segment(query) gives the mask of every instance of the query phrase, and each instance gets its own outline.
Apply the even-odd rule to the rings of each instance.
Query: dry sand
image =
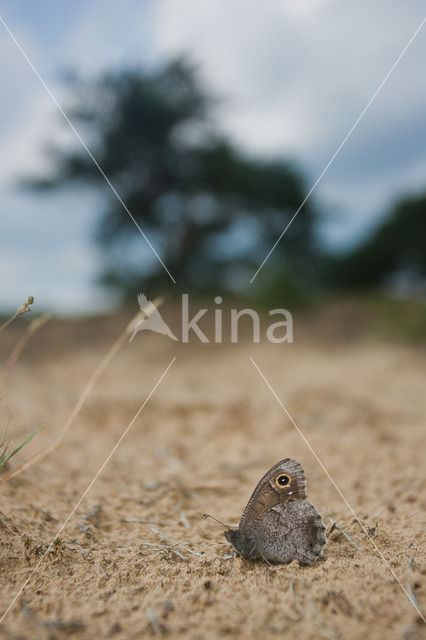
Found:
[[[0,626],[1,638],[135,638],[167,635],[171,638],[381,638],[417,639],[424,637],[426,627],[389,568],[420,607],[425,607],[426,585],[424,545],[424,418],[426,411],[424,348],[385,344],[297,339],[294,345],[182,345],[145,332],[124,348],[102,377],[60,448],[40,465],[0,487],[0,616],[28,577],[32,577]],[[53,324],[44,327],[11,373],[0,408],[2,425],[10,415],[10,429],[17,439],[43,422],[48,426],[16,459],[16,464],[44,446],[58,432],[90,374],[119,328],[121,319]],[[323,516],[329,531],[333,519],[351,537],[357,548],[336,529],[329,534],[324,558],[313,567],[275,566],[229,557],[230,548],[219,525],[201,517],[205,511],[228,523],[236,523],[258,479],[273,463],[286,456],[298,459],[306,470],[309,497]],[[42,555],[174,355],[176,361],[66,526],[46,558]],[[371,535],[385,562],[363,531],[297,431],[248,358],[251,354]],[[2,357],[7,351],[7,339],[3,339]]]

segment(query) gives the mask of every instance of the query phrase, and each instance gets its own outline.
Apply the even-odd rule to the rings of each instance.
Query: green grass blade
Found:
[[[7,461],[7,451],[10,445],[10,440],[7,444],[6,442],[6,438],[8,429],[9,422],[9,420],[4,429],[3,434],[0,439],[0,467],[2,467]]]
[[[0,445],[0,467],[2,467],[7,461],[7,452],[9,445],[9,443],[5,444],[2,442]]]
[[[0,446],[4,445],[7,434],[9,423],[9,419],[4,429],[3,435],[2,436],[0,440]]]
[[[34,436],[38,434],[43,427],[41,426],[28,436],[19,446],[14,449],[12,453],[8,456],[8,460],[9,460],[23,448]]]

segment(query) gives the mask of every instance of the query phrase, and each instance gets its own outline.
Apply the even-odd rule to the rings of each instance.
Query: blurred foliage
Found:
[[[300,174],[285,161],[250,158],[216,130],[213,114],[217,103],[203,87],[195,68],[186,61],[180,59],[154,71],[127,69],[105,74],[88,82],[75,77],[71,81],[72,104],[67,110],[98,162],[141,228],[152,242],[182,291],[212,289],[238,291],[242,282],[249,289],[248,280],[303,200],[304,188]],[[146,247],[149,263],[140,261],[142,240],[130,218],[111,191],[96,236],[104,249],[105,267],[102,281],[129,296],[140,290],[157,293],[170,283],[168,276]],[[298,272],[298,282],[313,276],[317,252],[314,236],[314,212],[308,202],[286,234],[286,241],[277,247],[267,265],[274,269],[283,267],[283,282],[295,287],[287,273]],[[85,151],[78,147],[73,150],[60,148],[51,149],[53,162],[50,175],[31,181],[32,187],[51,188],[77,183],[106,187],[103,177]]]
[[[374,319],[371,324],[370,333],[372,337],[388,341],[402,341],[414,343],[426,343],[426,305],[424,301],[420,300],[402,300],[394,299],[381,295],[375,295],[369,302]]]
[[[319,292],[319,282],[314,283],[304,274],[300,275],[298,270],[276,266],[270,268],[268,264],[266,277],[260,277],[255,280],[250,290],[245,296],[245,298],[252,301],[257,307],[266,311],[273,308],[301,309],[312,304],[318,298]]]
[[[340,288],[365,289],[372,289],[385,286],[396,285],[396,280],[399,274],[402,288],[405,286],[408,294],[415,287],[416,283],[426,279],[426,194],[415,197],[402,199],[395,204],[388,215],[367,241],[345,256],[330,261],[328,269],[331,281]],[[401,281],[402,275],[405,282]]]

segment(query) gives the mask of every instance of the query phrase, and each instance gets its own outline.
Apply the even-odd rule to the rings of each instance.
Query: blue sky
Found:
[[[409,12],[403,1],[297,0],[261,2],[249,0],[203,2],[199,0],[97,0],[60,3],[49,0],[16,0],[12,3],[0,0],[0,13],[61,104],[66,105],[66,90],[60,78],[66,68],[91,73],[129,63],[155,64],[183,52],[198,62],[207,86],[225,99],[216,116],[220,127],[249,152],[291,158],[305,173],[307,189],[314,182],[426,13],[424,2],[411,1]],[[39,307],[61,312],[83,312],[110,306],[113,300],[93,284],[102,259],[91,238],[100,211],[102,194],[72,191],[36,197],[16,189],[17,178],[44,166],[43,145],[53,139],[69,143],[73,137],[62,124],[56,108],[4,28],[0,24],[0,74],[2,93],[0,128],[0,185],[2,197],[0,209],[0,309],[16,308],[30,292],[38,299]],[[426,28],[421,32],[313,194],[324,214],[322,236],[331,248],[350,246],[377,223],[395,197],[426,188],[426,86],[424,75],[426,52]],[[141,259],[149,259],[149,250],[140,237]]]

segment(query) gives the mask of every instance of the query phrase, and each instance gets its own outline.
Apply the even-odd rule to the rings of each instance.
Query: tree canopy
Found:
[[[426,194],[418,196],[404,198],[395,203],[384,220],[366,241],[346,256],[334,262],[333,267],[334,279],[340,287],[363,289],[371,289],[383,286],[389,278],[400,270],[410,270],[413,278],[426,278]]]
[[[242,271],[247,274],[247,281],[286,225],[304,198],[302,178],[290,163],[275,159],[254,158],[243,152],[218,130],[214,116],[217,103],[204,88],[195,68],[181,58],[156,70],[127,69],[106,73],[90,81],[75,78],[72,83],[72,104],[67,110],[97,161],[144,232],[149,238],[177,282],[179,289],[234,288]],[[168,282],[168,277],[158,261],[144,249],[145,260],[140,260],[143,239],[134,250],[138,231],[118,200],[106,186],[103,177],[83,148],[54,148],[51,174],[32,182],[39,187],[56,188],[72,183],[80,183],[105,189],[105,205],[96,236],[104,250],[105,266],[103,281],[120,289],[125,296],[139,290],[149,291],[149,285],[155,285],[156,291]],[[315,252],[314,213],[308,202],[272,256],[270,263],[309,277]]]

